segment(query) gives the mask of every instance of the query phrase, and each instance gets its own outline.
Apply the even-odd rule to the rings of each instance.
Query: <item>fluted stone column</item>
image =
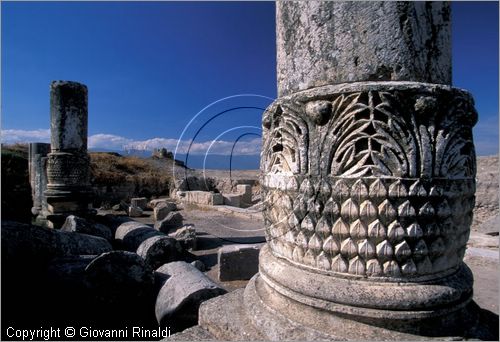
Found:
[[[472,297],[472,273],[462,261],[469,235],[474,200],[476,168],[472,129],[477,120],[473,99],[466,91],[451,87],[450,6],[447,2],[281,2],[277,2],[278,99],[268,108],[263,118],[263,147],[261,165],[267,244],[260,254],[260,273],[247,291],[247,298],[255,298],[249,308],[257,306],[256,296],[275,311],[292,321],[331,337],[346,339],[395,338],[386,331],[432,336],[464,334],[472,315],[465,310]],[[279,324],[271,331],[254,315],[254,324],[261,327],[270,339],[285,325]],[[378,333],[370,335],[366,327],[377,327]]]
[[[89,212],[90,196],[91,192],[89,184],[89,158],[87,152],[87,127],[88,121],[87,96],[87,87],[80,83],[65,81],[53,81],[50,88],[51,124],[51,151],[48,155],[47,166],[47,174],[48,182],[46,194],[50,214],[48,215],[49,225],[56,228],[60,227],[69,214],[84,215]]]
[[[46,199],[44,193],[47,187],[46,162],[47,158],[46,157],[50,150],[50,144],[46,143],[29,143],[29,170],[30,184],[32,192],[32,198],[33,202],[32,213],[35,217],[37,222],[41,223],[45,222],[45,218],[48,213],[48,208]]]

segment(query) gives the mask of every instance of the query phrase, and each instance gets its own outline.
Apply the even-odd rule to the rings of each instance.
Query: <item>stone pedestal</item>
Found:
[[[48,185],[45,194],[47,199],[49,212],[48,219],[50,227],[60,228],[68,215],[86,216],[89,212],[91,192],[89,181],[89,158],[87,152],[87,124],[88,120],[87,105],[87,86],[75,82],[61,81],[54,81],[51,85],[50,95],[51,99],[51,151],[47,158],[47,171]]]
[[[33,202],[32,213],[34,216],[37,223],[42,224],[46,223],[46,217],[48,213],[48,205],[44,193],[47,187],[47,176],[46,172],[47,156],[50,150],[50,144],[46,143],[29,143],[29,175],[32,192],[32,198]]]
[[[473,278],[470,269],[462,262],[469,234],[474,201],[476,168],[472,129],[477,120],[473,99],[466,91],[451,87],[450,8],[446,2],[277,2],[278,87],[280,96],[263,115],[262,188],[267,245],[260,252],[259,272],[245,289],[241,308],[221,309],[224,299],[215,299],[200,308],[200,324],[221,340],[239,337],[279,340],[301,339],[342,340],[418,339],[432,337],[472,336],[477,322],[472,295]],[[247,323],[248,330],[236,328],[222,311]]]

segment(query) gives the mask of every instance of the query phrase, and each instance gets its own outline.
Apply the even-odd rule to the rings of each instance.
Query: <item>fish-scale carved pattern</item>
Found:
[[[374,178],[346,179],[333,177],[316,180],[312,177],[273,175],[273,177],[295,178],[295,181],[283,180],[278,184],[300,184],[299,190],[277,189],[271,186],[269,180],[264,175],[263,186],[267,200],[264,212],[268,237],[279,242],[270,244],[272,252],[282,257],[323,271],[349,274],[354,276],[371,277],[419,277],[444,271],[457,266],[462,259],[467,241],[474,197],[473,192],[475,187],[473,179],[459,180],[438,180]]]

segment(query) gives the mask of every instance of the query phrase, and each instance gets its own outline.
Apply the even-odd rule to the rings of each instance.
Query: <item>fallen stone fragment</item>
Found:
[[[165,218],[160,221],[155,223],[155,229],[156,229],[165,233],[168,233],[173,230],[182,226],[183,220],[183,218],[181,214],[177,212],[170,212]]]
[[[106,239],[85,234],[67,232],[10,221],[1,221],[1,238],[2,266],[9,264],[20,266],[21,261],[27,261],[38,264],[42,263],[56,257],[62,257],[74,255],[95,255],[111,251],[112,247]]]
[[[262,244],[237,244],[233,245],[229,245],[221,247],[218,252],[218,258],[219,272],[218,277],[220,281],[248,280],[258,272],[259,252]]]
[[[177,209],[176,204],[172,202],[167,202],[163,201],[165,202],[161,202],[156,205],[155,206],[153,210],[153,215],[155,222],[161,221],[162,220],[167,217],[168,214]]]
[[[141,210],[145,210],[147,207],[148,201],[147,203],[147,198],[143,197],[139,197],[141,198],[132,198],[131,201],[131,207],[137,207],[141,209]]]
[[[73,292],[76,288],[80,291],[87,288],[87,283],[84,281],[85,277],[85,269],[92,260],[99,256],[96,255],[76,255],[78,256],[60,257],[56,258],[51,261],[47,271],[47,278],[53,283],[59,286],[64,285],[64,287],[71,288]]]
[[[197,248],[197,240],[195,227],[192,225],[186,225],[168,235],[172,237],[179,241],[181,245],[184,249],[189,249],[196,250]]]
[[[164,235],[164,234],[155,229],[154,229],[147,225],[134,221],[122,223],[116,230],[115,237],[115,241],[117,245],[125,250],[133,252],[137,250],[141,243],[151,237],[160,235]]]
[[[148,264],[153,269],[155,269],[166,263],[181,260],[182,256],[182,246],[174,238],[159,235],[151,237],[143,241],[137,249],[137,254],[144,259],[146,264]]]
[[[171,199],[165,198],[160,198],[158,199],[154,199],[150,201],[149,200],[148,207],[151,209],[153,209],[158,206],[165,203],[169,203],[171,205],[175,205],[175,203],[170,201],[172,200]],[[176,208],[172,209],[175,210],[176,210]]]
[[[143,210],[140,208],[135,206],[131,206],[128,208],[128,212],[127,212],[129,217],[141,217],[143,214]]]
[[[85,269],[86,280],[93,291],[100,300],[107,302],[117,302],[120,300],[128,300],[135,301],[134,298],[149,296],[153,288],[154,280],[154,274],[152,268],[144,262],[144,260],[137,254],[125,251],[112,251],[101,255],[90,262]]]
[[[71,215],[66,218],[65,222],[61,228],[61,231],[81,233],[90,235],[97,236],[104,238],[108,241],[112,239],[112,234],[110,229],[106,226],[102,224],[98,223],[90,222],[84,219],[73,215]]]
[[[199,305],[204,301],[227,292],[192,265],[182,261],[178,261],[162,265],[156,272],[164,275],[168,278],[163,285],[156,299],[155,312],[158,323],[162,326],[174,326],[178,329],[192,325],[197,323]]]
[[[199,260],[194,260],[196,261],[191,262],[191,266],[192,265],[198,269],[199,271],[204,272],[206,269],[206,267],[204,263]]]

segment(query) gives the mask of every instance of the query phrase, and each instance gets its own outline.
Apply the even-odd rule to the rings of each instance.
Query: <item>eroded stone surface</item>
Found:
[[[158,322],[162,326],[176,323],[181,324],[196,324],[198,316],[198,310],[200,303],[206,300],[225,293],[226,291],[213,282],[205,275],[192,265],[182,261],[165,264],[155,272],[168,276],[157,297],[155,311]]]
[[[121,223],[116,230],[115,235],[115,239],[120,248],[122,248],[128,251],[135,252],[141,244],[144,241],[154,236],[164,236],[164,234],[153,228],[144,224],[134,221]]]
[[[112,239],[112,233],[110,229],[106,226],[102,224],[88,221],[82,218],[72,215],[71,215],[66,218],[65,222],[61,228],[61,231],[73,232],[91,235],[103,237],[108,241]]]
[[[132,198],[131,201],[131,206],[138,207],[143,210],[145,210],[147,207],[148,203],[147,198],[143,197],[138,197],[140,198]]]
[[[177,209],[177,207],[175,203],[163,201],[159,201],[161,202],[152,202],[153,204],[153,215],[155,222],[158,222],[166,218],[169,213]]]
[[[198,204],[205,205],[222,205],[224,201],[222,194],[208,191],[184,191],[182,197],[179,198],[188,203]]]
[[[176,261],[182,259],[182,249],[179,243],[175,239],[165,236],[158,235],[149,238],[143,241],[139,246],[136,253],[143,258],[148,265],[153,269],[155,269],[166,263]]]
[[[88,123],[87,92],[87,87],[79,83],[67,81],[53,81],[50,86],[51,106],[51,152],[47,157],[47,177],[48,183],[45,195],[47,199],[49,212],[48,218],[49,226],[58,228],[63,224],[66,217],[71,214],[88,214],[91,192],[89,183],[90,163],[87,151],[87,127]]]
[[[132,206],[132,205],[128,207],[128,211],[127,212],[129,217],[141,217],[143,214],[143,209],[137,206]]]
[[[319,86],[359,81],[414,81],[443,84],[451,84],[451,42],[450,5],[445,2],[376,2],[364,1],[359,2],[345,1],[281,1],[276,4],[278,92],[280,96]]]
[[[182,215],[178,212],[169,212],[161,221],[157,221],[155,224],[155,229],[165,233],[168,233],[182,226],[183,219]]]
[[[50,150],[50,144],[44,143],[29,143],[29,171],[30,183],[32,191],[32,199],[33,201],[32,214],[36,216],[40,214],[43,218],[48,214],[48,209],[46,199],[44,196],[44,192],[47,186],[46,163],[46,157]]]
[[[264,216],[266,221],[269,244],[275,254],[292,261],[335,274],[342,273],[360,277],[380,277],[415,280],[421,277],[436,277],[456,270],[461,263],[469,234],[474,204],[475,178],[475,157],[472,139],[472,127],[478,119],[472,99],[466,92],[445,86],[395,82],[371,82],[318,88],[278,100],[272,110],[265,112],[272,119],[272,126],[264,128],[264,150],[261,165],[264,171],[262,183],[266,198]],[[308,104],[318,100],[330,103],[331,113],[328,122],[320,125],[307,111]],[[282,136],[294,137],[293,143],[283,144]]]

